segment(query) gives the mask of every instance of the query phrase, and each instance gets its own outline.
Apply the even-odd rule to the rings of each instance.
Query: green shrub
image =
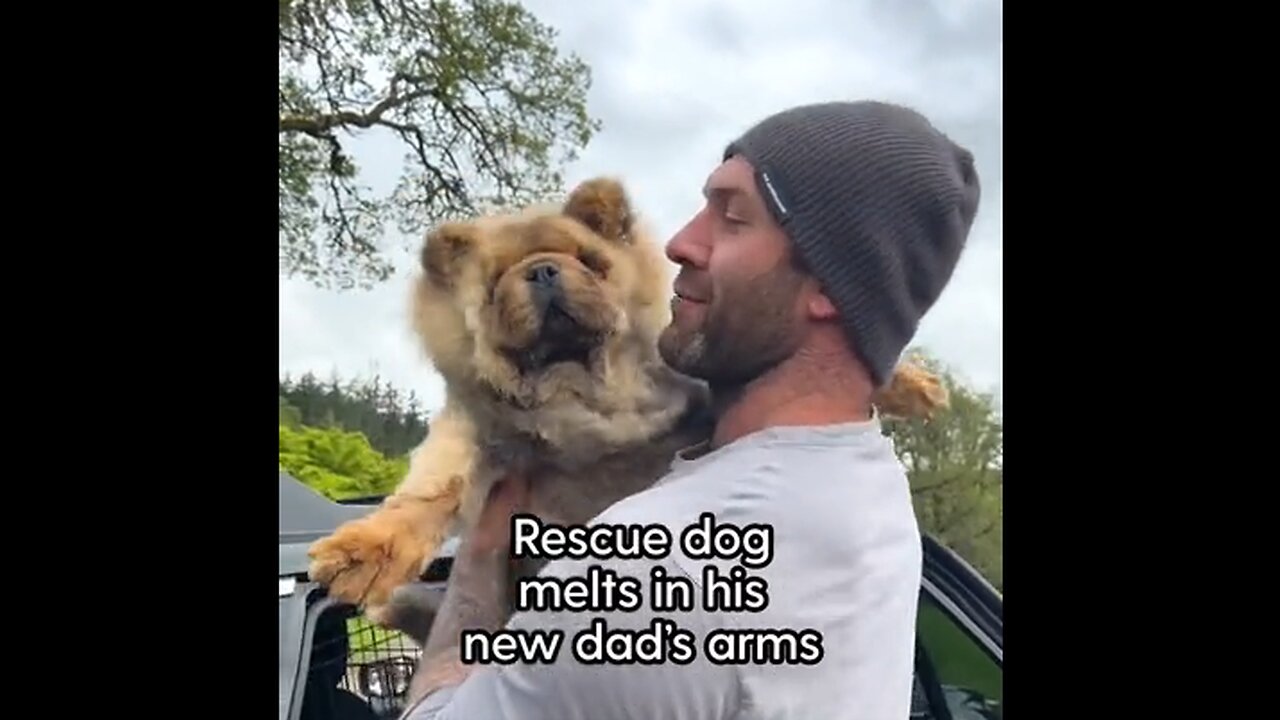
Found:
[[[301,426],[293,427],[282,423],[279,428],[279,463],[284,470],[319,492],[334,500],[339,500],[363,496],[389,494],[407,473],[409,458],[387,458],[372,447],[364,434],[336,429]]]

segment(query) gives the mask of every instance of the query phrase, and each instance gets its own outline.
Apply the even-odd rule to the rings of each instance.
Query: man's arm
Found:
[[[521,612],[505,623],[509,559],[511,515],[523,507],[527,491],[526,481],[517,477],[500,484],[489,496],[478,523],[459,546],[446,595],[424,648],[424,660],[412,682],[411,703],[401,720],[608,720],[637,717],[680,717],[689,720],[719,720],[732,714],[726,709],[735,707],[740,686],[732,667],[706,662],[699,642],[720,620],[695,606],[694,612],[666,614],[665,620],[674,620],[692,634],[698,657],[689,664],[583,663],[574,658],[574,637],[598,616],[612,629],[645,634],[654,630],[657,619],[647,603],[651,563],[638,561],[556,560],[543,569],[543,576],[584,577],[594,564],[637,579],[643,588],[644,608],[634,612]],[[516,631],[559,631],[563,638],[555,660],[549,663],[518,663],[511,665],[471,666],[460,663],[460,633],[467,629],[497,631],[505,625]],[[667,564],[668,575],[684,573],[677,565]]]
[[[687,720],[721,720],[733,716],[740,702],[741,686],[733,666],[710,663],[703,654],[702,639],[722,622],[718,616],[703,611],[698,603],[692,611],[655,614],[646,602],[638,611],[571,612],[567,611],[517,612],[503,628],[517,632],[560,632],[562,639],[553,662],[463,666],[457,661],[457,633],[466,628],[438,622],[431,638],[454,652],[446,663],[439,649],[431,664],[424,666],[420,686],[437,688],[418,698],[401,720],[630,720],[643,717],[677,717]],[[621,631],[633,635],[660,632],[658,646],[671,653],[671,627],[663,624],[671,620],[691,634],[696,657],[686,665],[669,660],[652,665],[629,658],[619,663],[578,661],[573,640],[581,630],[590,630],[592,619],[602,619],[610,632]],[[554,560],[543,570],[543,577],[585,577],[593,565],[639,580],[644,587],[642,595],[647,598],[651,561]],[[682,574],[680,567],[667,563],[667,576]],[[580,649],[595,653],[606,648],[588,643]],[[616,652],[618,644],[607,644]],[[438,634],[447,628],[451,635]]]
[[[494,631],[502,627],[506,618],[503,599],[506,595],[506,581],[509,565],[506,551],[501,549],[460,547],[454,561],[447,590],[423,652],[423,664],[411,683],[410,698],[415,701],[437,690],[458,685],[465,679],[471,668],[461,662],[459,649],[460,633],[467,628]]]
[[[463,540],[456,552],[444,600],[437,614],[423,651],[423,662],[411,682],[410,693],[411,704],[438,690],[456,686],[465,680],[471,669],[460,661],[460,633],[467,629],[494,631],[502,627],[506,619],[505,602],[509,572],[510,516],[522,507],[527,497],[527,481],[521,477],[512,477],[500,483],[492,490],[475,528]]]

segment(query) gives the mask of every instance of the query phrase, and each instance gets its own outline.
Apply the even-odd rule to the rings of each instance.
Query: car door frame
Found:
[[[986,578],[954,551],[927,534],[922,534],[923,562],[921,585],[921,603],[928,601],[1003,672],[1003,613],[1002,596]],[[957,709],[948,702],[946,687],[941,681],[931,655],[925,648],[924,638],[917,635],[913,684],[918,686],[927,708],[924,715],[917,715],[913,692],[912,718],[927,717],[939,720],[952,720]]]
[[[958,554],[931,536],[924,534],[922,538],[924,552],[923,557],[922,590],[987,653],[1003,671],[1003,602],[1001,593],[975,569]]]

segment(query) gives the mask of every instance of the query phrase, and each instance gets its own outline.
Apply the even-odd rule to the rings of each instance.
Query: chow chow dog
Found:
[[[529,510],[545,522],[584,523],[619,499],[648,487],[665,473],[676,451],[709,438],[713,429],[712,399],[704,384],[670,370],[658,354],[658,336],[670,319],[671,271],[662,251],[635,214],[622,183],[610,178],[596,178],[577,185],[561,205],[444,224],[429,232],[420,254],[420,273],[413,287],[413,327],[446,387],[445,407],[432,419],[426,440],[414,451],[407,476],[370,515],[347,523],[312,546],[310,575],[335,598],[362,607],[367,617],[383,626],[403,629],[408,621],[389,604],[396,589],[418,579],[446,537],[473,523],[494,482],[512,472],[529,478]],[[927,416],[947,401],[937,377],[906,363],[874,401],[885,416]],[[422,641],[426,627],[410,634]]]

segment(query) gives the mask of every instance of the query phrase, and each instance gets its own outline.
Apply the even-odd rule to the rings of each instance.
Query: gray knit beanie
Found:
[[[828,103],[795,107],[764,119],[727,147],[724,158],[740,155],[753,165],[759,190],[774,217],[792,241],[799,257],[822,285],[839,312],[847,336],[879,388],[888,382],[904,348],[912,341],[922,316],[933,306],[954,272],[976,212],[981,191],[971,153],[948,139],[918,112],[886,103],[865,101]]]

